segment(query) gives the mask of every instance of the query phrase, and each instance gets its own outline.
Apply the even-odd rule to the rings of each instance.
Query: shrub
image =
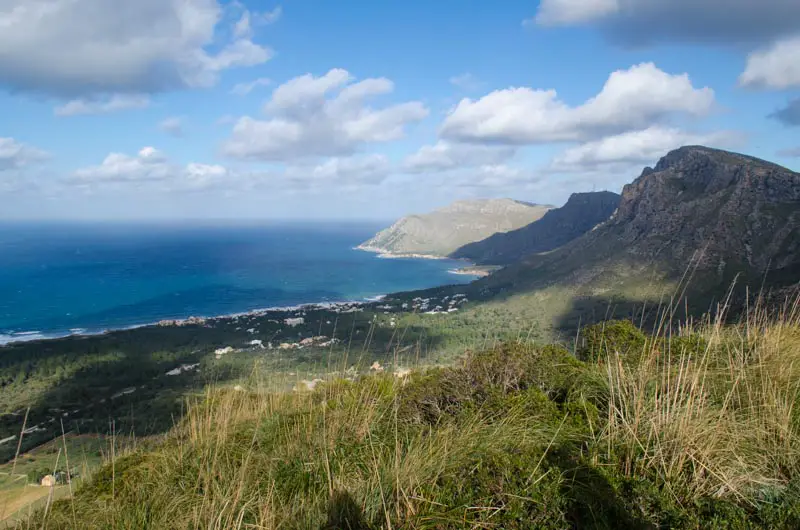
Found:
[[[641,355],[647,347],[648,339],[646,335],[629,321],[616,320],[592,325],[583,330],[581,344],[577,351],[578,358],[585,361],[595,361],[604,359],[608,356],[616,354],[631,362],[635,362]]]

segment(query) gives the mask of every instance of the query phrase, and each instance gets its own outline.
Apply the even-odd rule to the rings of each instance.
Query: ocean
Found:
[[[384,226],[367,223],[295,223],[200,225],[178,224],[46,224],[0,223],[0,342],[98,332],[152,323],[165,319],[222,315],[305,303],[362,300],[393,292],[468,282],[474,278],[447,272],[464,264],[450,260],[386,259],[353,248]]]

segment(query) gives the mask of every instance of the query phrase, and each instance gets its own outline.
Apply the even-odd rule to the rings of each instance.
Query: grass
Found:
[[[666,318],[654,333],[644,333],[629,322],[610,321],[583,330],[570,351],[560,346],[536,346],[525,340],[490,343],[447,367],[419,368],[404,378],[391,373],[329,379],[311,392],[279,392],[256,372],[239,390],[229,387],[211,388],[190,403],[185,416],[159,445],[122,453],[82,485],[71,499],[57,500],[18,526],[22,528],[292,529],[445,528],[799,528],[800,522],[800,316],[796,302],[775,313],[754,307],[738,324],[723,324],[722,317],[674,325]]]

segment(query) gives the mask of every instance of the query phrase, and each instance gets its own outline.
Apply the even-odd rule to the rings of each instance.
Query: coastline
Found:
[[[362,310],[372,304],[376,304],[389,295],[383,294],[363,298],[358,300],[350,300],[310,302],[284,306],[272,306],[237,312],[212,315],[184,315],[117,327],[99,328],[76,328],[60,331],[45,331],[33,330],[0,332],[0,349],[16,344],[71,338],[84,338],[150,327],[179,327],[189,325],[202,325],[208,322],[218,322],[248,316],[268,316],[272,314],[304,311],[327,310],[340,312],[336,310]],[[382,259],[413,259],[450,260],[454,262],[463,262],[466,266],[447,270],[449,274],[469,276],[480,278],[492,273],[466,260],[425,254],[398,254],[389,252],[379,248],[359,245],[353,249],[373,253]]]
[[[313,302],[284,306],[273,306],[245,311],[209,316],[202,316],[192,315],[184,317],[170,318],[133,325],[95,330],[77,329],[60,332],[25,331],[0,333],[0,348],[20,343],[62,339],[72,337],[78,338],[95,336],[150,327],[180,327],[188,325],[201,325],[207,322],[216,322],[251,316],[268,316],[280,313],[289,313],[301,311],[328,310],[340,313],[337,309],[350,309],[357,308],[362,309],[368,305],[378,303],[388,295],[375,295],[361,300]]]
[[[498,266],[484,266],[472,264],[471,265],[456,269],[452,269],[447,272],[457,275],[461,275],[474,276],[478,278],[483,278],[489,276],[494,272],[502,268]]]
[[[447,270],[448,273],[456,275],[473,276],[477,278],[482,278],[490,275],[501,267],[495,266],[483,266],[462,258],[454,258],[443,256],[428,254],[404,253],[396,253],[383,248],[366,245],[359,245],[353,249],[377,254],[377,257],[383,259],[419,259],[442,260],[448,260],[456,262],[463,262],[465,266]]]
[[[377,257],[383,259],[417,259],[440,260],[446,260],[450,259],[454,261],[459,261],[452,258],[430,254],[404,253],[395,253],[382,248],[362,245],[353,248],[353,249],[377,254]]]

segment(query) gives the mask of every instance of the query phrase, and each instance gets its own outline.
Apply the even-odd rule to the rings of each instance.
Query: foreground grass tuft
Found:
[[[792,313],[773,318],[754,313],[739,325],[726,327],[714,322],[648,335],[627,322],[611,322],[585,330],[574,354],[558,346],[534,346],[512,343],[468,354],[452,367],[418,370],[405,379],[384,374],[324,383],[311,393],[273,393],[253,379],[244,391],[210,388],[159,448],[127,454],[106,467],[70,499],[59,501],[21,527],[44,528],[164,528],[272,528],[359,529],[388,528],[799,528],[800,522],[800,322]]]

